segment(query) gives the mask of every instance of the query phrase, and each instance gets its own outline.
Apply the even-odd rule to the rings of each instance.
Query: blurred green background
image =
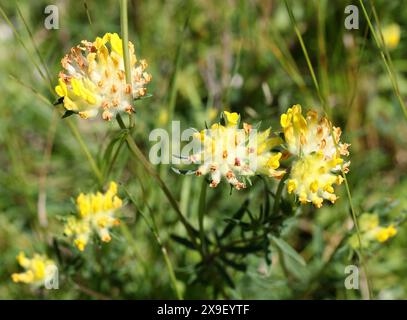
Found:
[[[87,251],[81,256],[67,252],[73,263],[60,274],[60,290],[40,290],[11,282],[10,274],[20,270],[15,258],[19,251],[45,252],[56,261],[52,238],[62,238],[62,218],[74,211],[73,198],[82,191],[96,190],[95,178],[87,160],[68,127],[67,121],[75,122],[82,137],[100,165],[108,143],[119,129],[116,123],[86,122],[74,117],[63,120],[50,103],[56,100],[32,63],[33,59],[41,65],[32,43],[33,38],[55,85],[60,68],[60,58],[83,39],[93,40],[107,32],[120,32],[120,11],[118,1],[53,1],[59,10],[59,30],[44,29],[44,8],[50,1],[1,1],[1,7],[16,29],[28,52],[23,47],[4,18],[0,19],[0,166],[0,298],[13,299],[175,298],[160,250],[149,230],[129,205],[122,211],[130,235],[118,229],[111,244]],[[205,0],[188,1],[130,0],[129,5],[129,39],[135,44],[137,57],[147,59],[153,79],[147,90],[154,97],[136,102],[136,127],[134,136],[147,156],[151,143],[147,136],[153,128],[167,127],[170,120],[181,120],[182,129],[193,127],[201,129],[208,123],[216,121],[219,111],[226,109],[239,112],[246,122],[262,122],[263,127],[279,128],[279,115],[292,105],[299,103],[306,109],[322,110],[306,61],[284,1],[238,0],[219,1]],[[384,225],[401,219],[407,208],[407,126],[378,49],[370,33],[358,1],[288,1],[301,33],[333,123],[343,129],[343,141],[351,143],[349,184],[356,213],[377,213]],[[193,283],[196,255],[170,239],[170,234],[183,232],[174,213],[155,184],[126,149],[122,148],[109,179],[127,184],[143,209],[151,208],[175,269],[180,287],[186,298],[319,299],[366,299],[365,278],[361,277],[361,290],[345,290],[345,266],[355,263],[355,255],[346,243],[346,237],[352,233],[349,205],[344,185],[338,188],[339,200],[334,206],[326,205],[319,211],[308,205],[285,223],[282,236],[307,260],[307,265],[287,279],[280,268],[277,255],[273,253],[271,266],[267,264],[263,254],[245,256],[246,272],[231,271],[234,286],[215,296],[208,285]],[[397,237],[388,242],[367,250],[365,254],[374,298],[407,299],[407,237],[405,224],[399,226]],[[230,194],[225,184],[208,191],[207,228],[215,229],[236,211],[246,198],[250,198],[253,209],[257,211],[264,187],[260,181],[251,188]],[[374,1],[382,26],[397,22],[401,29],[401,43],[390,51],[402,98],[407,96],[407,44],[405,35],[407,11],[404,1],[383,1]],[[176,175],[167,165],[157,168],[180,202],[182,210],[195,223],[201,179]],[[359,30],[346,30],[344,8],[349,4],[359,5]],[[17,3],[32,35],[27,30],[17,10]],[[48,222],[47,228],[40,225],[45,215]]]

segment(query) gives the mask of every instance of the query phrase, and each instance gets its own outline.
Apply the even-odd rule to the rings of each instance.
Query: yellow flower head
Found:
[[[236,126],[238,123],[240,116],[239,114],[235,112],[231,113],[227,111],[224,111],[223,113],[226,119],[227,125],[230,126]]]
[[[119,112],[132,112],[132,101],[146,94],[146,86],[152,79],[151,75],[144,71],[147,67],[147,61],[141,60],[138,65],[133,43],[128,44],[130,57],[131,85],[126,83],[124,67],[122,40],[116,33],[106,33],[102,38],[98,37],[94,42],[83,40],[80,45],[71,49],[70,53],[65,56],[61,61],[64,71],[59,73],[59,84],[54,88],[59,97],[64,97],[63,103],[65,108],[78,113],[81,117],[86,119],[101,114],[104,120],[110,120]]]
[[[21,273],[13,273],[11,276],[13,282],[17,283],[21,283],[32,284],[37,286],[41,285],[51,276],[55,270],[56,266],[54,262],[43,255],[35,254],[31,259],[26,257],[24,253],[21,251],[17,257],[17,260],[20,266],[26,270]]]
[[[225,124],[217,123],[213,124],[210,129],[206,129],[196,134],[194,138],[200,145],[199,151],[192,155],[189,159],[192,163],[200,165],[195,172],[196,176],[209,175],[211,181],[210,186],[215,187],[218,185],[222,177],[237,190],[247,187],[243,177],[249,177],[258,174],[262,174],[273,177],[280,178],[286,173],[281,170],[277,170],[280,165],[279,161],[281,157],[281,153],[271,151],[272,148],[281,144],[280,138],[272,138],[270,129],[260,133],[253,129],[251,125],[244,123],[243,128],[239,128],[239,114],[235,113],[224,112]]]
[[[117,184],[111,181],[109,189],[103,194],[99,192],[95,193],[85,194],[81,193],[77,198],[77,209],[79,217],[69,217],[66,223],[64,231],[65,235],[73,239],[74,244],[80,251],[84,250],[88,242],[93,231],[95,231],[103,242],[109,242],[111,239],[109,229],[119,224],[119,221],[114,212],[122,206],[122,201],[117,195]]]
[[[384,41],[385,44],[387,48],[392,49],[396,48],[398,45],[400,41],[400,36],[401,32],[400,27],[398,24],[393,23],[383,28],[382,33]]]
[[[333,184],[341,184],[343,178],[340,174],[342,164],[345,174],[348,170],[349,163],[343,164],[343,159],[340,157],[349,155],[348,149],[349,145],[340,142],[341,129],[332,126],[328,119],[324,117],[319,117],[315,111],[309,111],[305,118],[302,114],[302,110],[300,105],[295,105],[286,112],[288,113],[282,114],[280,121],[282,126],[288,151],[297,158],[293,163],[290,178],[287,182],[287,189],[289,193],[293,192],[299,197],[299,201],[303,204],[311,202],[320,209],[325,198],[334,203],[338,197],[334,194]]]

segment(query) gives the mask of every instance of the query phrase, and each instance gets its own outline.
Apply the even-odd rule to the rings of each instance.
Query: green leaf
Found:
[[[265,235],[263,243],[264,253],[265,258],[267,265],[271,265],[272,262],[271,257],[270,242],[268,237],[266,236]]]
[[[224,267],[219,263],[215,263],[216,268],[218,269],[219,273],[227,284],[232,288],[235,288],[235,285],[232,279]]]
[[[245,201],[243,204],[233,216],[230,220],[229,218],[229,222],[222,233],[220,237],[220,238],[224,238],[232,232],[234,228],[238,223],[237,222],[242,218],[244,214],[247,209],[249,202],[249,200],[245,200]]]
[[[299,254],[286,242],[280,238],[279,238],[272,236],[271,238],[274,244],[287,256],[293,259],[301,265],[306,267],[306,263],[303,257]]]
[[[150,93],[147,94],[141,97],[134,99],[134,101],[147,99],[152,97],[154,96]]]
[[[247,269],[247,265],[244,263],[239,263],[232,260],[228,259],[225,257],[220,257],[220,258],[225,264],[238,271],[245,272]]]
[[[197,250],[196,249],[193,243],[187,239],[176,235],[175,234],[171,234],[170,236],[173,240],[182,245],[183,245],[188,248],[193,250]]]
[[[66,118],[73,115],[73,114],[77,114],[77,112],[72,110],[66,110],[62,117],[62,119]]]
[[[241,254],[246,254],[256,252],[263,250],[263,245],[262,243],[260,244],[251,244],[247,246],[238,246],[226,248],[225,251],[230,253]]]
[[[174,167],[171,167],[171,168],[176,174],[185,175],[190,175],[194,174],[196,170],[182,169],[178,169]]]

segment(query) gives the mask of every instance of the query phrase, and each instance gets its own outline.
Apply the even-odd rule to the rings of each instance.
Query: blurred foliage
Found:
[[[96,180],[80,147],[67,126],[48,101],[57,100],[30,61],[38,58],[14,1],[1,0],[1,6],[21,36],[29,55],[23,48],[4,19],[0,20],[1,115],[0,124],[0,298],[10,299],[19,298],[175,298],[161,251],[154,237],[130,202],[122,212],[125,228],[117,230],[110,245],[96,244],[82,255],[69,247],[63,237],[61,220],[75,210],[72,200],[79,192],[97,189]],[[138,57],[147,59],[153,79],[149,88],[152,98],[138,101],[134,136],[146,155],[152,143],[148,141],[148,133],[155,128],[168,126],[170,120],[181,120],[182,130],[191,127],[202,128],[213,121],[218,110],[228,109],[239,112],[247,122],[262,121],[263,126],[278,127],[279,114],[298,102],[306,108],[321,108],[301,47],[283,1],[231,0],[226,1],[132,0],[129,4],[129,39],[135,44]],[[348,177],[353,203],[357,213],[377,213],[385,225],[399,220],[398,233],[395,238],[364,253],[374,298],[403,299],[407,298],[406,225],[401,223],[407,209],[407,127],[379,53],[360,9],[360,29],[348,31],[343,26],[345,6],[358,1],[289,1],[308,51],[333,123],[343,129],[344,141],[351,143],[351,168]],[[224,261],[219,265],[210,261],[199,270],[200,256],[183,239],[185,232],[154,182],[126,149],[122,148],[110,176],[126,185],[143,211],[152,215],[174,266],[180,289],[186,298],[235,298],[268,299],[299,298],[303,299],[366,298],[366,274],[361,277],[361,290],[345,290],[345,266],[360,263],[346,239],[354,233],[345,186],[339,187],[340,198],[335,205],[326,205],[318,211],[311,206],[297,207],[284,222],[273,225],[283,237],[267,237],[252,254]],[[63,55],[83,39],[91,40],[107,32],[120,32],[119,1],[54,1],[59,10],[59,30],[44,29],[44,9],[48,1],[27,1],[17,2],[55,84]],[[250,228],[265,205],[264,193],[276,191],[277,185],[271,180],[266,187],[259,178],[250,189],[230,193],[226,183],[208,191],[204,225],[210,235],[221,234],[229,224],[234,235]],[[61,265],[59,290],[42,290],[11,282],[10,274],[19,270],[15,258],[20,250],[30,253],[36,251],[45,252]],[[407,47],[403,32],[407,27],[407,11],[404,1],[374,1],[382,24],[397,23],[402,29],[400,45],[390,52],[402,95],[407,96],[407,61],[404,53]],[[174,174],[168,165],[157,168],[180,202],[180,206],[195,226],[198,222],[200,179]],[[118,133],[117,123],[86,122],[70,116],[101,167],[109,141]],[[39,213],[45,213],[49,223],[45,229],[39,222]],[[231,222],[235,214],[242,215],[243,224],[236,225]]]

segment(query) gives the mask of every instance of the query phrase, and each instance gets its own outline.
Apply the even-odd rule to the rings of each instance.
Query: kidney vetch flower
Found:
[[[109,229],[119,224],[120,222],[116,215],[116,210],[122,207],[122,201],[117,195],[117,185],[115,182],[111,182],[109,188],[106,193],[102,194],[101,192],[86,194],[81,193],[76,200],[79,217],[69,217],[66,223],[64,231],[65,235],[73,239],[74,244],[80,251],[84,250],[93,232],[97,233],[100,239],[104,242],[110,242],[111,238],[109,231]]]
[[[131,79],[131,84],[126,83],[123,54],[122,39],[115,33],[106,33],[102,38],[98,37],[94,42],[83,40],[80,45],[73,48],[61,61],[64,71],[59,73],[59,84],[55,89],[56,93],[63,98],[64,108],[79,114],[84,120],[101,114],[104,120],[110,120],[119,112],[126,112],[130,113],[133,111],[132,104],[133,100],[146,95],[146,86],[152,79],[151,75],[144,71],[147,67],[147,62],[142,59],[138,65],[136,60],[134,45],[129,41],[128,45],[130,57]]]
[[[262,132],[258,132],[249,124],[243,122],[243,129],[239,128],[240,120],[240,114],[223,111],[223,123],[215,123],[208,129],[203,130],[195,134],[194,138],[200,146],[199,151],[190,156],[189,159],[193,164],[200,164],[195,172],[196,176],[209,175],[210,187],[216,187],[223,177],[231,186],[238,190],[246,188],[246,179],[257,174],[261,174],[280,179],[284,174],[285,170],[277,170],[280,165],[279,161],[282,155],[280,152],[272,152],[271,149],[277,146],[282,142],[280,138],[271,136],[271,128]]]
[[[45,283],[46,280],[53,276],[55,271],[56,267],[55,263],[44,255],[34,254],[32,258],[27,258],[23,251],[18,254],[17,259],[20,266],[26,270],[21,273],[13,273],[11,276],[13,282],[20,283],[31,284],[35,286],[39,286]]]

